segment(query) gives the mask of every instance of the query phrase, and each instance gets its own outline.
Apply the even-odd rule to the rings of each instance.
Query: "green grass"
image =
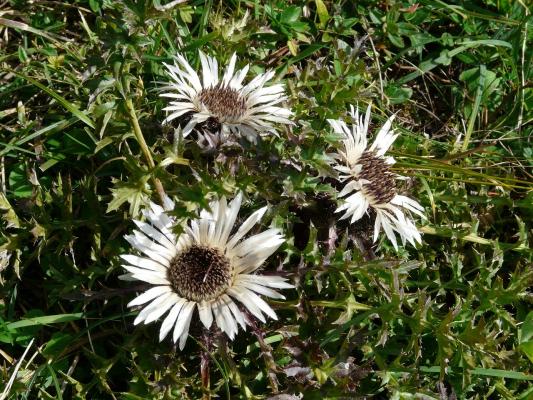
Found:
[[[0,248],[6,251],[0,263],[0,399],[126,399],[237,398],[270,398],[277,391],[310,399],[362,398],[393,399],[529,399],[533,394],[532,231],[533,201],[532,86],[532,16],[523,1],[456,1],[190,1],[163,11],[159,0],[22,1],[5,1],[0,12]],[[211,194],[232,196],[241,189],[249,199],[242,215],[269,203],[266,221],[282,228],[288,240],[264,267],[268,272],[280,268],[298,287],[285,292],[288,300],[271,302],[280,319],[239,334],[232,343],[219,338],[208,355],[200,334],[180,352],[170,341],[157,342],[158,324],[133,327],[135,313],[125,308],[141,285],[116,279],[122,272],[118,256],[130,250],[124,238],[147,199],[158,201],[157,182],[177,201],[176,217],[186,217],[194,207],[206,207]],[[174,143],[172,128],[162,125],[165,103],[157,91],[166,78],[163,67],[179,49],[197,68],[199,48],[224,63],[236,51],[239,65],[252,64],[250,76],[271,68],[286,85],[296,124],[276,137],[245,145],[241,153],[204,154],[193,141]],[[365,223],[349,227],[325,212],[323,199],[334,192],[326,156],[337,142],[325,119],[345,118],[349,105],[358,103],[360,108],[373,103],[372,131],[396,112],[395,129],[402,134],[393,146],[397,172],[410,178],[402,188],[424,205],[429,220],[420,223],[424,244],[395,251],[385,239],[373,246]],[[210,387],[201,384],[200,358],[206,357],[210,368]],[[330,224],[336,226],[337,242],[327,245]]]

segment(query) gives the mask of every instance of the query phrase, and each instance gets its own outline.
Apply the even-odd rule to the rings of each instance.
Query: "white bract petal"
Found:
[[[162,341],[168,334],[174,326],[177,318],[183,306],[187,301],[184,299],[179,299],[179,301],[175,303],[171,310],[163,322],[160,330],[159,341]]]
[[[188,327],[193,314],[194,308],[197,303],[191,302],[186,302],[179,314],[175,323],[173,334],[173,341],[176,343],[184,331],[185,332]]]
[[[128,307],[131,307],[143,304],[156,298],[163,294],[165,294],[171,291],[171,288],[168,286],[156,286],[151,288],[127,304]]]

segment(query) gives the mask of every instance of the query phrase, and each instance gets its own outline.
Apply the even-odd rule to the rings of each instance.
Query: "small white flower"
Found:
[[[275,76],[273,70],[257,76],[244,86],[243,82],[249,69],[249,64],[239,70],[235,70],[236,54],[233,54],[223,76],[219,79],[219,69],[217,59],[199,53],[202,69],[201,78],[182,55],[176,55],[174,65],[165,64],[172,82],[162,90],[171,90],[160,95],[172,99],[164,110],[171,112],[164,121],[165,123],[188,114],[191,119],[182,130],[185,138],[199,123],[208,122],[219,125],[223,134],[231,133],[245,136],[250,140],[255,140],[257,133],[265,133],[270,132],[277,135],[274,123],[291,124],[289,118],[292,114],[290,110],[279,106],[286,98],[283,84],[264,85]]]
[[[183,233],[177,235],[172,231],[177,221],[165,212],[163,208],[153,203],[143,213],[148,222],[134,221],[139,229],[124,238],[138,251],[145,254],[141,257],[133,254],[120,256],[128,263],[122,266],[129,272],[121,279],[130,280],[139,280],[152,284],[151,288],[129,303],[129,307],[144,305],[133,324],[154,322],[168,312],[162,323],[159,338],[161,342],[173,329],[173,339],[182,350],[185,345],[192,317],[197,307],[200,320],[206,328],[210,328],[213,322],[232,340],[238,331],[238,325],[246,330],[247,319],[235,301],[239,302],[260,321],[265,322],[265,315],[277,320],[276,312],[257,294],[283,300],[282,295],[272,289],[293,288],[284,278],[277,276],[263,276],[254,274],[269,256],[273,254],[284,241],[279,229],[273,228],[241,240],[263,216],[267,207],[260,208],[241,224],[231,236],[243,196],[239,193],[228,206],[225,198],[210,203],[210,211],[201,211],[198,218],[182,224]],[[168,200],[167,209],[175,208],[173,202]]]
[[[394,116],[390,117],[379,131],[372,145],[368,148],[367,137],[371,107],[369,106],[364,117],[351,106],[351,114],[355,122],[350,129],[345,122],[338,120],[328,120],[334,131],[343,136],[344,151],[339,151],[335,157],[338,161],[334,168],[340,172],[339,180],[346,183],[338,197],[346,197],[343,204],[337,208],[336,212],[345,212],[341,219],[351,218],[350,223],[357,221],[371,208],[375,211],[376,217],[374,227],[374,243],[377,239],[381,228],[397,250],[397,240],[394,232],[398,232],[403,244],[407,241],[414,245],[421,242],[421,236],[408,213],[411,212],[425,218],[423,213],[424,209],[417,201],[397,193],[396,180],[401,178],[392,172],[390,166],[396,162],[393,157],[385,156],[386,152],[398,136],[391,128]]]

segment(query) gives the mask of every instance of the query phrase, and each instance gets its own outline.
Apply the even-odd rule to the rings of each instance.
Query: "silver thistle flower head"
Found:
[[[398,194],[396,180],[402,178],[392,172],[391,167],[395,162],[394,157],[384,155],[399,135],[391,129],[394,116],[390,117],[378,132],[373,143],[369,148],[367,139],[371,110],[369,106],[364,117],[351,105],[351,115],[354,121],[351,130],[344,121],[332,119],[328,120],[335,133],[342,135],[344,148],[334,156],[337,162],[334,168],[340,172],[339,180],[346,184],[338,196],[344,199],[344,203],[337,208],[336,212],[344,212],[340,220],[350,218],[350,224],[362,218],[369,209],[374,209],[376,216],[374,227],[374,243],[378,238],[382,228],[387,236],[396,250],[398,246],[395,233],[399,235],[403,245],[406,241],[414,245],[421,242],[421,235],[410,216],[413,213],[425,219],[423,207],[416,201],[406,196]]]
[[[220,131],[224,134],[232,134],[243,136],[254,142],[258,134],[271,133],[277,135],[275,124],[291,124],[290,118],[292,111],[279,105],[287,99],[283,84],[264,85],[274,77],[274,71],[269,71],[259,75],[246,84],[242,84],[249,70],[249,64],[239,70],[235,70],[236,54],[232,56],[221,79],[219,75],[218,61],[213,57],[207,56],[200,51],[199,53],[202,71],[199,75],[181,54],[176,55],[174,65],[165,64],[171,80],[168,86],[164,87],[161,96],[171,99],[168,106],[163,109],[170,112],[164,121],[166,123],[180,117],[189,116],[189,120],[183,129],[183,137],[187,136],[197,125],[207,121],[220,126]]]
[[[168,312],[161,325],[159,337],[161,342],[172,330],[173,339],[182,350],[187,340],[190,323],[197,307],[201,323],[208,329],[214,322],[232,340],[237,333],[239,325],[244,331],[249,321],[238,304],[239,303],[260,321],[265,322],[265,315],[277,320],[276,312],[258,295],[280,299],[285,298],[274,289],[293,288],[284,278],[277,276],[262,276],[255,273],[269,256],[273,254],[284,241],[279,229],[272,228],[243,240],[245,236],[262,217],[267,209],[263,207],[252,214],[232,233],[242,201],[240,192],[229,205],[224,197],[210,203],[210,211],[202,210],[197,218],[182,224],[183,233],[179,235],[173,234],[173,227],[179,223],[160,206],[152,203],[143,213],[147,221],[134,221],[139,229],[125,237],[135,250],[144,255],[130,254],[120,256],[126,263],[123,267],[129,272],[120,278],[127,280],[139,280],[154,285],[129,303],[128,307],[143,306],[133,324],[154,322]],[[173,202],[167,200],[166,209],[174,208]]]

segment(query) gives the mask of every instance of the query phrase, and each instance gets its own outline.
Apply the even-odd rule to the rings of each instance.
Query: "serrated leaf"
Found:
[[[165,167],[175,164],[178,165],[187,165],[189,164],[189,160],[171,153],[168,153],[166,157],[160,162],[160,166]]]
[[[148,204],[148,187],[146,183],[147,178],[143,178],[141,182],[136,182],[132,183],[128,182],[121,182],[119,181],[115,183],[115,188],[111,189],[113,198],[109,204],[106,211],[107,213],[118,210],[125,202],[129,203],[129,212],[132,217],[138,216],[141,205]]]
[[[337,320],[332,324],[341,325],[350,321],[355,313],[359,311],[366,311],[372,308],[367,305],[363,304],[356,301],[352,293],[345,300],[344,304],[342,305],[345,311],[341,313]]]
[[[16,213],[12,207],[4,193],[0,191],[0,209],[3,213],[3,218],[6,222],[7,229],[8,228],[12,227],[17,228],[21,225],[20,224],[18,217]]]

